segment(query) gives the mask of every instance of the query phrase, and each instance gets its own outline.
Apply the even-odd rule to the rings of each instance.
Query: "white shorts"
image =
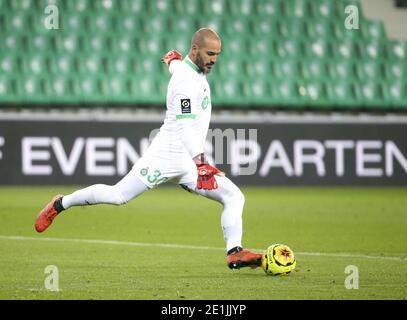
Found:
[[[168,153],[148,152],[140,158],[134,165],[131,171],[131,174],[135,174],[147,187],[152,188],[168,181],[179,184],[190,184],[197,181],[197,171],[196,166],[189,154],[185,153],[172,154]]]

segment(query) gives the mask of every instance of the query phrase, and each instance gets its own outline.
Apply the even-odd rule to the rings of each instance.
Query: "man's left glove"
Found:
[[[161,62],[166,63],[164,64],[170,65],[170,63],[174,60],[182,60],[182,55],[176,50],[170,50],[161,60]]]
[[[216,180],[214,176],[216,175],[220,176],[224,176],[225,174],[221,171],[215,167],[211,166],[212,165],[202,163],[202,164],[197,165],[198,174],[197,185],[197,189],[211,190],[219,188]]]

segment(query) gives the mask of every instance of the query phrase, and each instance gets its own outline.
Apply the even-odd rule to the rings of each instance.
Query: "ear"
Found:
[[[191,49],[191,53],[194,55],[192,56],[196,56],[198,52],[199,48],[197,44],[193,43],[195,44],[192,44]]]

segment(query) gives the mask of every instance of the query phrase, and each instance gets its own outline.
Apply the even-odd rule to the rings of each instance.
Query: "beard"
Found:
[[[206,74],[210,73],[211,69],[208,69],[204,67],[211,65],[211,66],[214,65],[210,63],[206,64],[204,62],[200,54],[198,53],[196,57],[196,59],[195,63],[198,67],[202,73]]]

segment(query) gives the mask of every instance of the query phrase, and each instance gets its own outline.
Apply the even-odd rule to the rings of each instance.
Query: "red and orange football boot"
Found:
[[[61,199],[63,195],[56,195],[46,206],[45,208],[41,210],[41,211],[37,217],[35,223],[35,228],[37,232],[42,232],[46,230],[58,214],[59,212],[56,208],[55,203],[56,201]]]
[[[240,247],[236,247],[228,251],[228,254],[226,258],[228,267],[232,269],[239,269],[243,267],[247,267],[256,268],[262,265],[262,259],[263,253],[255,253],[248,250],[244,250],[244,249]]]

